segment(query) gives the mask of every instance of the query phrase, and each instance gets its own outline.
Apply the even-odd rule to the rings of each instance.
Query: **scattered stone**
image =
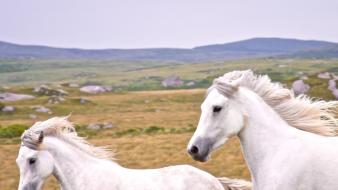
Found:
[[[330,79],[331,78],[331,74],[328,72],[322,72],[324,73],[320,73],[316,76],[319,78],[324,79]]]
[[[90,124],[85,128],[92,130],[97,130],[101,129],[101,125],[97,124]]]
[[[67,99],[63,98],[65,97],[59,96],[54,95],[52,96],[48,99],[48,104],[58,104],[65,101]]]
[[[195,85],[195,82],[193,81],[191,81],[187,83],[186,82],[186,86],[190,87]]]
[[[179,76],[171,76],[162,81],[162,86],[167,87],[178,87],[183,85],[183,81],[181,80]]]
[[[34,120],[37,119],[37,115],[33,114],[29,114],[29,118]]]
[[[32,108],[37,112],[41,113],[45,113],[52,114],[52,111],[50,109],[43,106],[33,106]]]
[[[144,103],[146,104],[150,103],[150,100],[145,100]]]
[[[288,66],[288,65],[283,64],[279,64],[278,67],[280,68],[284,68]]]
[[[2,112],[10,113],[15,111],[15,107],[13,106],[5,106],[2,108]]]
[[[303,82],[305,81],[301,80],[297,80],[293,82],[292,87],[293,90],[296,96],[301,94],[305,94],[310,88],[311,87],[307,84]]]
[[[14,101],[25,100],[34,99],[35,97],[31,95],[22,94],[8,93],[0,93],[0,102],[9,102]]]
[[[102,128],[105,129],[111,129],[117,127],[110,122],[107,123],[105,123]]]
[[[308,76],[304,75],[305,76],[301,76],[300,79],[303,80],[308,80]]]
[[[89,103],[91,101],[85,98],[81,97],[80,99],[80,103],[83,104]]]
[[[80,87],[80,91],[87,93],[94,94],[103,93],[111,90],[112,89],[103,86],[97,85],[87,85],[89,86],[85,86],[81,88]]]
[[[40,95],[54,96],[52,95],[61,96],[67,96],[68,94],[69,93],[62,89],[53,89],[48,86],[44,85],[42,85],[38,87],[33,88],[35,89],[32,91]]]

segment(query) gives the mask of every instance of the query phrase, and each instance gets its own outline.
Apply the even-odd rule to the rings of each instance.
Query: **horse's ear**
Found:
[[[21,138],[23,145],[34,150],[39,150],[44,138],[44,134],[43,131],[39,131],[39,132],[36,131],[26,130],[23,134]]]
[[[43,142],[44,136],[44,132],[42,131],[41,130],[38,138],[38,142],[41,144]]]

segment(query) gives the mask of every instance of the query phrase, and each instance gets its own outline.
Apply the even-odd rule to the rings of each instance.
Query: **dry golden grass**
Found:
[[[186,127],[190,125],[196,126],[199,116],[200,105],[203,99],[204,94],[204,90],[177,90],[173,91],[134,92],[122,94],[105,94],[86,97],[94,103],[86,106],[67,103],[55,106],[56,114],[66,114],[73,111],[72,121],[82,124],[87,124],[93,122],[99,122],[110,121],[119,126],[115,129],[109,130],[105,130],[92,137],[89,141],[96,145],[107,145],[117,152],[116,157],[118,163],[125,167],[136,168],[154,168],[179,164],[190,164],[207,171],[216,176],[223,176],[249,179],[249,173],[242,158],[239,143],[237,139],[232,139],[224,146],[213,154],[211,160],[206,163],[201,163],[193,161],[186,152],[186,146],[192,134],[191,132],[179,134],[159,134],[115,137],[114,139],[111,135],[113,131],[123,130],[127,128],[157,126],[165,128],[175,128]],[[17,167],[15,163],[19,145],[16,144],[0,145],[0,190],[16,189],[19,177]],[[11,117],[6,119],[2,119],[1,123],[16,123],[31,124],[33,121],[26,119],[18,119]],[[45,189],[58,189],[55,179],[50,178],[45,186]],[[49,116],[38,116],[42,119],[46,119]]]

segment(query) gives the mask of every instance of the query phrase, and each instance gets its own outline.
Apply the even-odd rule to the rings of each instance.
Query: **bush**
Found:
[[[166,130],[164,128],[156,126],[150,126],[150,127],[145,129],[144,132],[147,134],[158,133],[159,132],[163,132]]]
[[[28,126],[17,124],[13,124],[15,125],[10,125],[6,127],[0,128],[0,138],[7,138],[20,137],[23,132],[28,128]]]

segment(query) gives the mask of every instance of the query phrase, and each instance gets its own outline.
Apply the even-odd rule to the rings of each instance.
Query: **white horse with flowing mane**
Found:
[[[272,83],[268,76],[259,76],[249,71],[234,71],[214,80],[213,85],[208,89],[206,97],[201,107],[202,111],[198,126],[188,145],[188,151],[195,160],[207,161],[212,151],[222,145],[232,136],[239,136],[244,156],[251,173],[254,190],[338,190],[338,138],[334,137],[338,126],[336,117],[338,101],[325,101],[312,99],[304,95],[295,97],[293,92],[285,88],[280,83]]]
[[[111,152],[101,147],[95,147],[89,144],[85,139],[78,136],[74,128],[72,123],[67,120],[67,117],[55,117],[43,122],[38,122],[29,129],[24,132],[21,138],[22,141],[17,160],[16,160],[20,170],[20,175],[19,190],[38,190],[42,188],[44,182],[48,176],[54,175],[60,184],[62,190],[94,190],[94,189],[107,190],[188,190],[192,189],[197,190],[204,190],[208,189],[213,190],[231,190],[250,189],[250,183],[248,182],[223,178],[218,179],[203,171],[188,165],[173,166],[157,169],[153,169],[141,170],[124,168],[111,160],[112,156]]]

